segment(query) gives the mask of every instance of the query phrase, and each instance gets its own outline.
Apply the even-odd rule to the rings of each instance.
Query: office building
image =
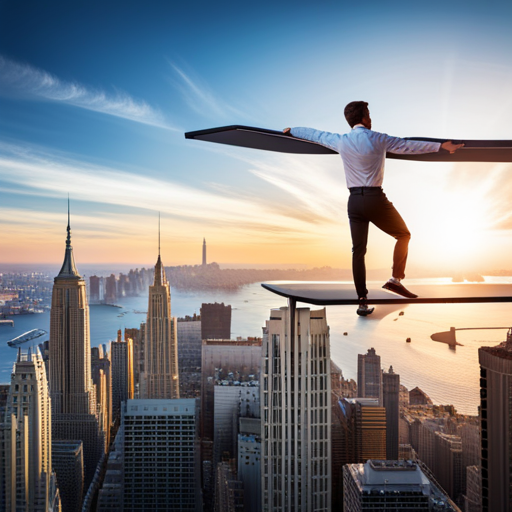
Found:
[[[124,512],[147,511],[198,511],[202,510],[199,482],[199,456],[197,430],[198,411],[196,399],[143,399],[139,400],[127,400],[124,406],[123,415],[124,443]]]
[[[133,361],[133,343],[132,339],[127,337],[123,340],[121,336],[121,330],[118,330],[117,339],[111,343],[112,392],[112,411],[113,417],[116,421],[120,421],[121,407],[121,402],[134,398],[134,384]]]
[[[91,360],[89,318],[89,308],[87,303],[85,282],[76,269],[71,243],[71,233],[68,214],[67,238],[64,261],[60,272],[54,279],[50,320],[49,354],[50,366],[50,376],[49,385],[52,408],[52,436],[54,440],[78,440],[83,442],[83,452],[85,471],[85,484],[87,488],[94,475],[98,463],[105,450],[105,434],[101,428],[97,412],[95,392],[91,376]],[[59,479],[59,486],[63,495],[62,483]]]
[[[134,392],[134,398],[141,398],[141,377],[144,373],[144,356],[145,334],[145,323],[141,323],[139,328],[125,328],[124,333],[125,339],[130,338],[133,342],[133,370]]]
[[[222,462],[217,465],[216,470],[215,500],[214,507],[214,512],[244,512],[244,491],[242,482],[237,479],[234,467],[229,462]]]
[[[53,467],[56,473],[62,504],[62,512],[80,512],[82,509],[82,501],[84,493],[84,468],[83,445],[81,441],[71,441],[52,440],[52,461]]]
[[[242,482],[244,491],[243,495],[244,511],[249,512],[261,512],[261,418],[241,417],[239,421],[238,448],[238,478]]]
[[[99,277],[94,275],[95,276],[90,276],[89,281],[89,304],[105,304],[105,282],[103,277]]]
[[[220,340],[225,339],[229,339],[231,335],[231,306],[217,303],[211,304],[202,304],[200,312],[201,318],[201,340],[214,339]]]
[[[353,399],[343,399],[341,403],[345,410],[349,426],[349,434],[354,446],[355,454],[355,461],[361,463],[369,459],[375,458],[386,459],[386,412],[384,408],[380,406],[378,399],[358,398]]]
[[[124,427],[122,424],[118,431],[111,449],[109,452],[106,469],[101,489],[98,492],[97,508],[96,512],[123,512],[124,478]]]
[[[149,286],[149,295],[146,328],[146,340],[144,349],[145,361],[145,391],[143,396],[149,399],[172,399],[179,398],[179,382],[177,348],[177,319],[171,317],[171,293],[159,253],[155,269],[153,285]]]
[[[245,384],[257,384],[261,362],[261,338],[249,338],[244,340],[240,338],[236,340],[204,340],[202,345],[201,400],[201,422],[200,426],[201,446],[201,454],[203,473],[202,479],[205,507],[206,511],[213,510],[213,498],[216,475],[214,461],[215,383],[223,384],[228,387],[232,386],[236,383]]]
[[[318,512],[331,510],[331,388],[329,330],[324,309],[312,311],[308,308],[293,308],[292,312],[287,308],[272,310],[266,325],[262,348],[261,390],[262,452],[262,510],[266,512],[277,511],[307,511]]]
[[[510,512],[512,508],[512,474],[511,470],[512,460],[512,328],[507,333],[506,341],[495,347],[480,347],[479,352],[480,373],[481,419],[481,468],[482,490],[482,512]]]
[[[381,361],[380,356],[377,355],[375,350],[373,347],[369,349],[367,354],[358,354],[358,368],[357,375],[358,397],[365,398],[375,398],[379,400],[379,405],[382,405],[382,380]]]
[[[3,452],[0,461],[0,502],[7,511],[27,510],[41,512],[58,509],[60,497],[56,493],[55,475],[52,470],[52,455],[51,408],[45,366],[39,351],[33,352],[30,348],[24,353],[20,347],[11,377],[10,390],[7,398],[5,422],[0,433],[0,442]]]
[[[95,392],[97,407],[98,418],[101,428],[105,435],[105,443],[108,447],[110,443],[110,429],[112,420],[111,371],[111,363],[106,345],[103,344],[97,347],[91,347],[91,374]]]
[[[427,476],[414,461],[406,461],[369,460],[365,463],[351,464],[344,466],[344,511],[355,512],[370,510],[375,511],[393,510],[438,511],[454,512],[460,510],[452,504],[447,496]]]
[[[177,325],[178,355],[178,365],[180,377],[180,396],[183,398],[194,398],[200,396],[201,376],[201,354],[202,350],[201,327],[201,317],[195,314],[192,316],[187,316],[183,318],[178,318]]]
[[[466,482],[467,488],[466,493],[464,496],[464,512],[482,512],[482,495],[481,490],[482,486],[481,477],[481,467],[474,465],[466,467]]]
[[[399,404],[400,382],[400,376],[393,371],[392,365],[387,373],[382,373],[383,389],[383,405],[386,411],[386,458],[389,460],[398,460],[399,433]]]

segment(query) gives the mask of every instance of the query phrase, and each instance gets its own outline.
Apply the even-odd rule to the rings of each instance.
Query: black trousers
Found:
[[[405,270],[408,252],[408,246],[411,235],[404,221],[393,205],[388,199],[380,187],[358,187],[350,189],[350,195],[348,203],[348,210],[353,248],[352,268],[355,286],[359,298],[366,297],[368,293],[366,286],[366,279],[365,256],[367,249],[368,231],[370,222],[386,233],[394,237],[397,241],[394,249],[392,273],[393,277],[401,279],[405,278]]]

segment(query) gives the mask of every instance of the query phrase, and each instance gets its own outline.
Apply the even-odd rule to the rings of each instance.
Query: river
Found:
[[[391,306],[379,306],[373,315],[363,318],[356,316],[354,306],[327,306],[327,319],[330,326],[332,358],[342,370],[344,377],[357,379],[357,355],[373,347],[381,357],[382,367],[387,371],[391,365],[400,376],[402,384],[411,389],[417,385],[439,404],[453,404],[460,413],[476,414],[479,403],[479,381],[478,348],[483,345],[495,345],[506,338],[506,330],[470,330],[457,332],[457,341],[463,345],[454,349],[430,339],[431,334],[451,328],[512,326],[512,304],[454,304]],[[286,300],[265,290],[258,284],[252,284],[235,291],[186,292],[173,289],[171,295],[173,317],[198,314],[202,303],[223,302],[232,306],[232,337],[261,336],[263,327],[271,309],[286,306]],[[118,304],[120,308],[108,306],[90,306],[91,346],[97,346],[115,338],[118,329],[137,327],[145,320],[145,314],[135,312],[147,311],[147,296],[120,299]],[[14,327],[0,326],[0,383],[8,383],[17,351],[5,345],[8,340],[31,329],[40,328],[49,332],[49,312],[12,317],[16,323]],[[509,278],[486,278],[487,282],[512,282]],[[434,280],[421,280],[422,284]],[[411,343],[406,343],[406,338],[411,338]],[[36,341],[44,341],[48,335]]]

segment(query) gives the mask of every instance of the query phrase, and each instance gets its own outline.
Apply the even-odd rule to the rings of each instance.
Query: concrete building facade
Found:
[[[266,512],[303,511],[319,512],[331,510],[331,390],[329,331],[325,309],[312,311],[308,308],[293,309],[293,316],[288,308],[272,310],[266,326],[262,347],[261,394],[262,448],[262,510]]]
[[[481,468],[482,490],[482,508],[483,512],[497,511],[508,512],[512,511],[512,328],[507,333],[507,340],[496,347],[480,347],[479,352],[480,375],[481,417]]]
[[[365,398],[375,398],[379,400],[379,405],[382,405],[382,378],[381,361],[380,356],[377,355],[375,350],[373,347],[369,349],[367,354],[358,354],[358,368],[357,375],[358,397]]]
[[[52,469],[52,456],[51,409],[45,365],[39,351],[30,349],[26,353],[19,349],[17,358],[11,377],[10,391],[7,399],[5,421],[0,436],[0,442],[3,447],[3,455],[0,461],[0,502],[6,511],[30,510],[36,512],[45,512],[49,510],[57,510],[59,499],[55,494],[55,475]]]

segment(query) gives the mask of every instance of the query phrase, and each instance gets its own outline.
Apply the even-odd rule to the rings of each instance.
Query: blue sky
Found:
[[[0,214],[2,234],[0,262],[53,262],[62,258],[65,235],[67,193],[71,196],[73,240],[77,262],[151,264],[155,258],[158,210],[162,215],[162,256],[166,264],[199,264],[202,238],[207,237],[210,259],[223,263],[293,263],[349,267],[350,243],[345,209],[347,195],[341,163],[337,156],[297,157],[184,140],[183,132],[237,123],[281,130],[286,126],[309,126],[339,132],[348,131],[342,112],[347,102],[362,98],[370,103],[374,129],[395,135],[488,139],[512,139],[509,122],[512,112],[512,4],[508,2],[358,3],[336,2],[182,3],[172,2],[0,2]],[[388,162],[384,187],[413,232],[410,265],[421,267],[492,269],[506,266],[511,245],[509,202],[512,187],[510,164],[436,164]],[[373,230],[368,260],[370,268],[388,267],[393,240]]]

